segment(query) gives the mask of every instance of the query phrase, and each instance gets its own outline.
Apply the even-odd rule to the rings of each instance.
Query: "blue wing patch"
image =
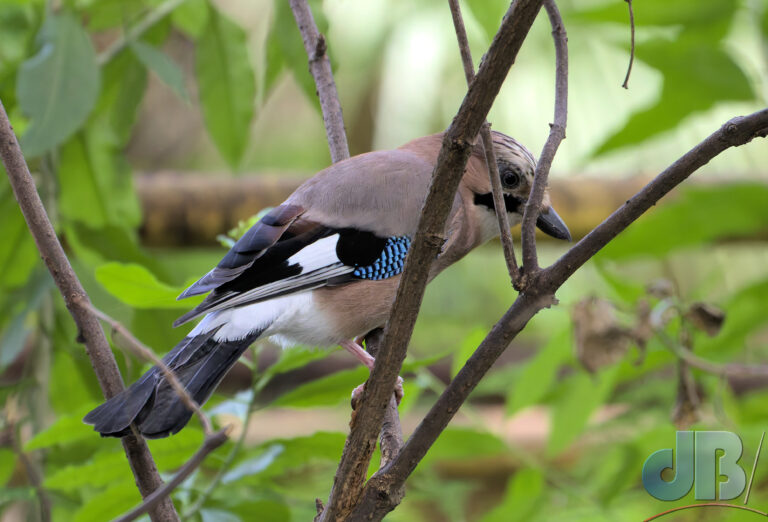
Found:
[[[388,238],[380,256],[371,264],[364,266],[355,265],[356,267],[352,274],[355,278],[371,280],[381,280],[389,278],[399,274],[403,271],[405,258],[411,243],[409,236],[389,237]]]

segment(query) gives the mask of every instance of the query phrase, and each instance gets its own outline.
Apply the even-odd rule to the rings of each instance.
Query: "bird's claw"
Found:
[[[351,406],[353,410],[356,410],[359,403],[362,397],[363,392],[365,388],[366,382],[354,388],[351,395]],[[404,396],[404,392],[403,385],[404,382],[402,377],[398,376],[395,385],[394,392],[397,405],[399,405],[401,401]]]

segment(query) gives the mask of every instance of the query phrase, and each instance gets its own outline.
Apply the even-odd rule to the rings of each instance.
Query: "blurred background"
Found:
[[[260,211],[278,203],[302,181],[330,163],[321,116],[301,39],[286,0],[0,0],[0,98],[10,115],[46,207],[77,272],[96,306],[120,321],[159,354],[169,350],[187,331],[169,325],[195,302],[174,300],[180,291],[214,265]],[[768,146],[761,140],[720,155],[602,251],[558,291],[559,306],[541,312],[507,350],[412,477],[403,503],[387,521],[638,520],[695,500],[692,493],[677,502],[660,502],[644,491],[640,478],[643,462],[655,450],[674,447],[676,429],[729,430],[741,436],[745,448],[741,463],[749,477],[768,410],[768,381],[724,365],[738,363],[764,369],[768,361]],[[626,1],[567,0],[558,1],[570,40],[570,94],[567,136],[554,163],[550,182],[555,205],[578,239],[649,180],[730,118],[765,108],[768,91],[768,7],[763,0],[647,0],[635,2],[637,50],[628,90],[621,88],[629,59],[630,32]],[[108,520],[141,501],[118,440],[100,438],[79,419],[103,399],[75,328],[38,255],[4,175],[0,181],[0,505],[3,521],[41,520],[41,504],[58,520]],[[307,346],[285,350],[261,342],[234,368],[206,408],[218,425],[233,424],[232,440],[215,452],[172,496],[186,521],[309,520],[315,515],[315,498],[326,499],[348,426],[350,391],[367,377],[346,354]],[[413,138],[446,129],[467,90],[446,2],[325,0],[310,2],[319,28],[327,37],[352,153],[398,146]],[[514,298],[498,243],[490,242],[441,275],[429,286],[404,369],[405,395],[400,411],[406,436]],[[550,128],[554,90],[554,52],[545,15],[538,18],[489,116],[494,128],[517,138],[538,155]],[[462,5],[476,64],[495,33],[508,4],[500,0],[467,0]],[[204,435],[194,419],[178,436],[149,442],[161,472],[168,478],[198,448]],[[755,470],[749,506],[768,509],[768,462],[764,457]],[[742,520],[743,511],[712,508],[681,512],[676,520]],[[146,366],[120,350],[124,340],[111,336],[125,381],[132,382]],[[542,240],[539,253],[544,263],[555,261],[570,245]]]

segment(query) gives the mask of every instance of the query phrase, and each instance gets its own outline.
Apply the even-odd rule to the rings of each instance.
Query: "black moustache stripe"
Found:
[[[520,207],[525,201],[510,194],[504,194],[503,196],[507,213],[517,212]],[[474,194],[474,203],[477,205],[482,205],[492,210],[495,210],[492,193],[487,193],[483,194]]]

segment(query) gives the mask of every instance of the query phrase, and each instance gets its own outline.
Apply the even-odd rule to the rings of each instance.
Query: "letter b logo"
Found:
[[[671,448],[659,450],[650,455],[643,465],[642,480],[645,488],[651,495],[660,500],[678,500],[687,494],[695,482],[695,500],[716,500],[715,491],[719,476],[726,476],[727,480],[719,483],[719,500],[728,500],[738,497],[744,490],[746,483],[746,474],[738,463],[742,453],[742,444],[740,438],[732,432],[718,431],[678,431],[676,435],[676,456]],[[667,468],[674,469],[675,477],[670,481],[665,481],[661,476],[662,471]],[[717,459],[717,450],[722,450],[723,454]],[[719,459],[719,473],[717,466]]]

